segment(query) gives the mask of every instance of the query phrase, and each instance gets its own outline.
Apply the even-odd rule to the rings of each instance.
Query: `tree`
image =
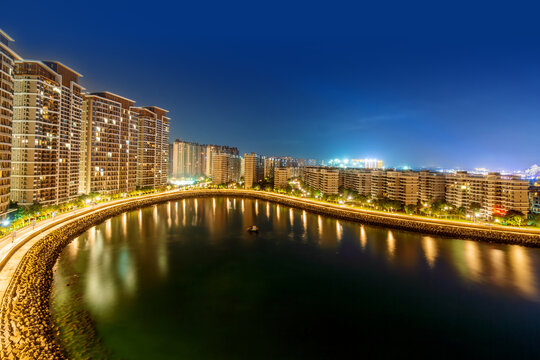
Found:
[[[521,224],[525,221],[525,217],[523,213],[519,211],[515,210],[509,210],[506,215],[505,218],[507,224],[513,226],[521,226]]]
[[[466,208],[463,206],[459,206],[461,207],[456,208],[455,213],[459,218],[461,218],[465,217],[466,213]]]
[[[482,207],[480,203],[476,202],[471,202],[469,208],[471,212],[476,213],[482,209]]]
[[[535,226],[540,227],[540,214],[534,213],[531,212],[529,215],[529,220],[528,225],[533,226]]]
[[[414,214],[416,212],[417,206],[418,205],[414,205],[408,204],[410,205],[405,205],[404,210],[407,214]]]

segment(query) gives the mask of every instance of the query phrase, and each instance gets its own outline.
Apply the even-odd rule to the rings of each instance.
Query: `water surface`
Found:
[[[53,318],[60,329],[60,340],[73,358],[165,359],[330,359],[366,356],[431,356],[436,357],[489,355],[497,357],[538,353],[536,342],[540,329],[540,249],[443,238],[346,222],[258,200],[218,197],[176,201],[122,214],[88,230],[65,248],[58,261],[51,303]],[[245,228],[255,224],[262,230],[257,234],[246,233]]]

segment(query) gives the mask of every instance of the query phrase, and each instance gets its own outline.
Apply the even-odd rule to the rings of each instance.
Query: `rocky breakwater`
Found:
[[[358,210],[340,206],[303,200],[259,191],[237,191],[236,196],[245,196],[273,202],[323,215],[340,219],[374,225],[447,237],[466,239],[481,241],[511,244],[533,247],[540,247],[540,233],[521,231],[515,229],[496,226],[480,225],[464,223],[462,224],[435,220],[433,221],[410,217],[406,215],[389,214]]]
[[[52,323],[49,302],[53,278],[53,269],[57,259],[63,248],[73,239],[89,228],[123,212],[178,198],[196,196],[196,192],[168,194],[131,201],[94,212],[66,223],[66,224],[46,235],[30,248],[22,258],[13,276],[2,300],[0,311],[0,359],[67,359],[66,354],[56,340],[58,330]]]

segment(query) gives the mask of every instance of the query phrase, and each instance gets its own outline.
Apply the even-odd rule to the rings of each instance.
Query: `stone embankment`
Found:
[[[89,228],[124,212],[158,203],[185,198],[216,196],[245,197],[266,200],[316,213],[341,219],[437,235],[533,246],[540,246],[540,234],[484,228],[477,226],[458,225],[410,219],[398,216],[379,214],[308,201],[270,193],[239,190],[201,190],[159,194],[137,199],[131,199],[119,204],[101,209],[68,221],[61,227],[46,235],[28,250],[21,260],[3,297],[0,309],[0,358],[5,359],[63,359],[67,358],[60,344],[56,343],[57,330],[52,323],[49,302],[53,277],[53,268],[62,249],[73,239]]]
[[[532,247],[540,247],[540,231],[521,229],[515,229],[501,226],[464,223],[449,221],[415,217],[399,214],[383,213],[337,206],[329,204],[277,195],[272,193],[245,191],[237,191],[236,196],[244,196],[273,202],[323,215],[340,219],[374,225],[447,237],[520,245]]]

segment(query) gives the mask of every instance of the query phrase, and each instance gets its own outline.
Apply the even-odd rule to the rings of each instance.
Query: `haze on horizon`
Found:
[[[4,4],[1,28],[16,40],[12,47],[25,58],[58,60],[82,73],[82,84],[90,91],[110,91],[137,101],[137,105],[156,105],[170,110],[172,120],[170,142],[175,139],[238,146],[241,152],[323,159],[376,157],[393,166],[464,168],[523,169],[540,162],[538,135],[540,112],[540,31],[536,17],[539,9],[533,3],[513,4],[511,8],[502,3],[380,2],[368,5],[334,2],[277,2],[187,3],[130,1],[106,2],[56,1],[54,6],[46,2],[31,1],[23,6],[15,2]],[[43,23],[49,18],[54,25]]]

